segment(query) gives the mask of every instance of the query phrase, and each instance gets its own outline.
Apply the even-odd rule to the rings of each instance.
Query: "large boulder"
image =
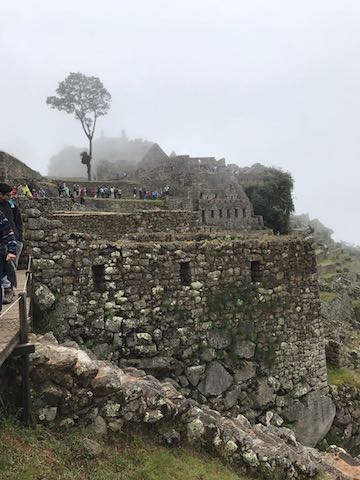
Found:
[[[328,432],[334,420],[336,409],[335,405],[331,398],[315,392],[308,395],[301,401],[297,401],[283,411],[282,414],[286,421],[291,422],[298,441],[304,445],[309,446],[315,446],[319,441],[323,439]]]

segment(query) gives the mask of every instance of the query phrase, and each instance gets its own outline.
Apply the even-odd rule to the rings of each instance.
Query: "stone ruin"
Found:
[[[325,344],[317,282],[315,257],[311,241],[295,237],[275,237],[263,228],[261,218],[254,216],[251,204],[234,176],[224,172],[227,167],[223,161],[162,156],[160,160],[148,157],[145,168],[137,173],[145,185],[150,171],[155,187],[169,185],[174,194],[150,208],[141,210],[141,201],[89,201],[91,210],[80,212],[71,200],[55,198],[34,200],[20,199],[25,221],[25,253],[33,256],[34,289],[37,315],[53,319],[52,326],[58,339],[74,342],[125,372],[136,368],[176,387],[183,397],[229,417],[244,415],[250,422],[278,428],[291,425],[299,441],[313,446],[327,434],[335,415],[335,408],[327,383]],[[62,400],[45,398],[43,408],[55,408],[54,420],[60,424],[68,418],[68,410],[61,408]]]
[[[25,219],[26,253],[32,255],[37,314],[56,318],[55,333],[62,340],[71,340],[90,349],[101,359],[110,361],[122,368],[137,367],[162,379],[168,379],[186,396],[228,415],[244,414],[251,421],[277,426],[292,424],[300,440],[312,446],[323,437],[330,427],[336,411],[328,392],[323,329],[316,276],[316,265],[311,243],[300,238],[276,237],[259,230],[243,234],[217,231],[211,232],[199,220],[196,212],[184,210],[153,210],[128,213],[73,211],[71,200],[55,199],[20,200]]]

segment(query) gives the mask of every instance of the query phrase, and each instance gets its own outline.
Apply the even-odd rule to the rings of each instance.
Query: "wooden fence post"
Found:
[[[32,424],[31,411],[30,378],[29,357],[28,353],[20,356],[21,367],[22,389],[23,422],[25,426],[29,427]],[[20,344],[27,344],[29,339],[26,302],[26,292],[20,292],[19,295],[20,298],[19,303],[20,336]]]

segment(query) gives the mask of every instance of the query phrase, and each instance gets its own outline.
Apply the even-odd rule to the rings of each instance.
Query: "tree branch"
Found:
[[[90,131],[91,130],[87,129],[87,125],[84,122],[82,118],[78,113],[79,112],[75,111],[76,113],[77,118],[79,119],[84,132],[87,138],[90,139]]]
[[[94,118],[93,127],[92,129],[91,138],[93,138],[94,133],[96,125],[97,117],[96,113],[94,111]]]

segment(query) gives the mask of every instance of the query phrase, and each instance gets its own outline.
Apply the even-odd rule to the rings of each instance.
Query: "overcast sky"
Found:
[[[56,2],[45,0],[12,0],[0,3],[0,150],[6,150],[45,174],[50,156],[66,145],[86,145],[80,124],[68,114],[52,110],[45,104],[46,97],[55,93],[58,82],[73,71],[98,76],[113,96],[112,107],[108,115],[99,121],[97,135],[103,130],[106,136],[119,136],[123,127],[130,137],[141,137],[158,142],[168,154],[174,149],[177,154],[212,155],[243,166],[258,162],[290,171],[295,179],[295,204],[298,213],[309,212],[335,231],[335,238],[360,244],[359,201],[360,165],[360,0],[101,0],[63,0]]]

